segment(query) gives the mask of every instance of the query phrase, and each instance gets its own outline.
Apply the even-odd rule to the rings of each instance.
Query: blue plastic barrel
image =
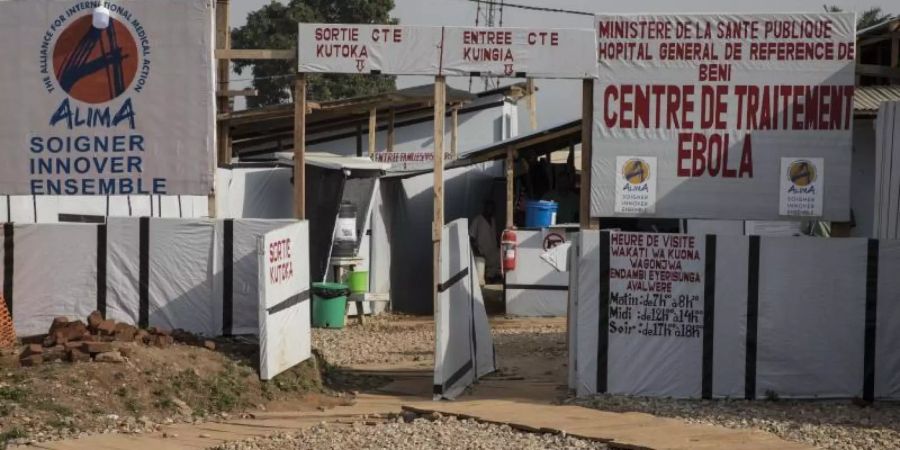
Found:
[[[541,200],[542,201],[526,201],[525,227],[530,228],[543,228],[555,225],[558,206],[557,202]]]

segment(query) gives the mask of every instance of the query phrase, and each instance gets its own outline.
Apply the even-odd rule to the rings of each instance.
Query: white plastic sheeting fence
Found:
[[[571,238],[566,229],[555,228],[538,230],[517,230],[518,243],[517,248],[517,268],[506,274],[504,289],[505,294],[506,314],[516,316],[566,316],[569,282],[569,274],[564,263],[560,268],[543,257],[552,246],[563,245]]]
[[[206,335],[252,334],[258,332],[258,281],[257,238],[266,232],[295,222],[291,220],[229,220],[132,218],[110,218],[106,224],[3,224],[0,228],[0,285],[13,317],[17,333],[24,336],[45,333],[52,319],[57,316],[82,319],[93,310],[100,310],[108,318],[138,325],[182,329]]]
[[[739,397],[754,399],[774,394],[784,398],[829,398],[900,399],[900,330],[896,325],[900,320],[900,242],[849,238],[841,239],[709,235],[696,237],[702,290],[693,309],[699,314],[700,334],[627,333],[628,326],[657,320],[647,303],[634,302],[630,317],[623,313],[620,299],[611,287],[623,274],[611,273],[611,232],[582,231],[577,249],[577,285],[572,290],[574,370],[570,380],[580,396],[602,393],[690,398]]]
[[[269,232],[258,238],[259,295],[260,379],[270,380],[280,373],[311,357],[310,287],[309,222],[302,221]]]
[[[492,338],[482,295],[475,271],[474,258],[469,243],[467,219],[459,219],[443,227],[441,246],[441,278],[438,282],[438,302],[434,313],[436,330],[434,378],[433,394],[435,399],[452,399],[457,397],[466,387],[495,370],[495,357]]]

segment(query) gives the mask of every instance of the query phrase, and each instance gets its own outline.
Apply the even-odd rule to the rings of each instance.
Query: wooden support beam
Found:
[[[377,131],[377,109],[373,107],[369,109],[368,136],[368,155],[370,159],[374,160],[376,151]]]
[[[441,243],[444,220],[444,198],[443,194],[444,182],[443,178],[444,164],[444,150],[443,146],[444,132],[446,83],[445,76],[435,76],[434,91],[434,113],[433,118],[434,128],[433,132],[434,150],[434,159],[433,208],[433,223],[432,230],[433,252],[433,304],[435,316],[439,310],[438,295],[439,297],[438,285],[442,282],[441,275]]]
[[[356,130],[356,153],[357,157],[363,157],[362,142],[362,125],[359,123],[357,123]]]
[[[451,158],[454,160],[458,158],[458,114],[459,106],[455,104],[451,109],[451,117],[452,121],[451,128],[451,142],[450,146]]]
[[[217,0],[215,12],[215,45],[217,49],[230,49],[229,11],[230,7],[230,0]],[[218,122],[214,122],[216,133],[216,161],[213,166],[214,170],[221,165],[230,164],[232,155],[230,130],[228,122]],[[229,80],[230,76],[229,61],[225,60],[219,60],[216,67],[217,91],[224,92],[229,90]],[[217,115],[230,113],[230,97],[219,95],[216,97]],[[210,217],[216,218],[216,193],[214,187],[208,198],[208,212]],[[215,181],[215,171],[212,177]]]
[[[228,98],[239,97],[252,97],[258,95],[258,91],[254,89],[247,88],[242,90],[233,90],[217,91],[216,94],[217,97],[224,97]]]
[[[294,86],[294,140],[293,144],[294,158],[294,202],[295,218],[301,220],[305,220],[305,192],[305,177],[306,125],[306,100],[307,82],[305,74],[301,73],[296,75]]]
[[[857,74],[868,76],[879,77],[894,79],[900,79],[900,68],[889,67],[871,64],[856,64],[856,70]]]
[[[515,178],[515,174],[514,170],[515,164],[515,152],[514,147],[509,146],[506,151],[506,155],[505,170],[506,174],[505,178],[506,184],[506,200],[505,204],[506,208],[506,220],[505,229],[512,229],[514,226],[514,218],[515,192],[514,188]]]
[[[591,180],[591,173],[593,126],[593,112],[594,82],[591,78],[583,80],[582,95],[582,131],[581,154],[580,211],[580,224],[582,229],[598,229],[597,223],[591,220],[590,207],[591,183],[598,180]]]
[[[394,152],[395,134],[395,109],[391,108],[389,111],[388,121],[387,142],[386,146],[388,152]]]
[[[900,37],[896,37],[892,39],[891,45],[891,49],[890,66],[893,68],[900,68]]]
[[[215,58],[222,60],[296,60],[296,49],[285,50],[277,49],[242,49],[220,48],[215,51]]]
[[[526,82],[526,87],[528,98],[528,105],[530,124],[532,131],[537,131],[537,127],[538,127],[536,111],[537,105],[535,93],[536,93],[536,90],[533,78],[528,78]]]

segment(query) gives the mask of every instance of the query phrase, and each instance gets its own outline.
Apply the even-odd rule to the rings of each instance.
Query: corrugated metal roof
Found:
[[[865,86],[856,88],[854,94],[854,110],[857,112],[877,112],[881,103],[887,101],[896,101],[900,100],[900,86]]]

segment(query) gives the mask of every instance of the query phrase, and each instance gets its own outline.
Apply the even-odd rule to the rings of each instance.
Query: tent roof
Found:
[[[526,134],[515,137],[479,148],[465,154],[455,161],[448,163],[447,168],[461,167],[492,160],[502,159],[506,157],[506,152],[510,147],[521,155],[527,153],[538,155],[548,154],[581,142],[581,119],[576,119],[558,124]]]

